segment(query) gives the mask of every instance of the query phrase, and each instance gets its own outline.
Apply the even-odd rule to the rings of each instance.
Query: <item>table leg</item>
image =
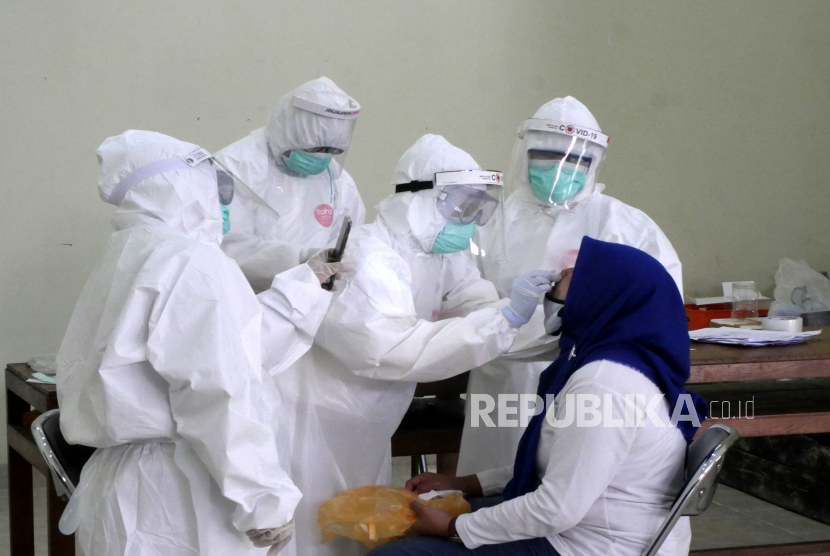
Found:
[[[66,504],[57,494],[55,488],[51,475],[46,477],[47,503],[48,538],[49,556],[74,556],[75,552],[74,535],[67,536],[60,533],[58,525]]]
[[[32,467],[30,463],[13,449],[8,447],[8,475],[9,487],[8,496],[9,504],[10,556],[34,556],[34,524]]]
[[[32,466],[26,459],[10,446],[7,446],[8,460],[8,489],[9,511],[10,556],[34,556],[34,524]],[[23,414],[31,410],[30,405],[21,398],[12,392],[7,390],[6,394],[7,414],[7,424],[23,424]]]

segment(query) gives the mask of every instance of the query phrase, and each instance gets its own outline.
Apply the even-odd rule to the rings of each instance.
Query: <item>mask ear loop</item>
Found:
[[[330,179],[330,206],[334,207],[333,198],[334,194],[333,187],[333,179],[329,167],[326,168],[326,169]]]

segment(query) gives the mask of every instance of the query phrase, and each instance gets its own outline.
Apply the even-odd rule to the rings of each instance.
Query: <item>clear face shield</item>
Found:
[[[304,134],[315,138],[315,144],[279,153],[274,153],[289,170],[301,176],[309,176],[328,173],[333,180],[339,178],[345,165],[346,157],[360,110],[359,104],[351,98],[349,109],[337,109],[300,97],[293,97],[292,105],[312,117],[299,117],[300,123],[309,129],[304,130]]]
[[[156,161],[138,168],[123,178],[111,191],[106,201],[117,206],[121,203],[129,190],[138,183],[157,175],[174,170],[184,170],[202,165],[208,165],[215,171],[217,192],[223,215],[226,215],[226,207],[233,202],[244,204],[251,210],[256,210],[262,215],[261,219],[268,227],[273,227],[280,216],[255,194],[250,189],[242,180],[217,160],[207,151],[200,147],[183,156],[170,158]]]
[[[446,220],[446,224],[433,246],[433,253],[445,253],[467,250],[475,257],[481,259],[487,257],[500,260],[506,260],[504,247],[503,186],[502,172],[482,170],[464,170],[435,173],[432,181],[418,181],[397,185],[396,192],[434,190],[435,205],[438,213]],[[441,238],[445,234],[453,237],[448,241],[447,237]],[[443,250],[435,246],[446,244]]]
[[[447,221],[463,225],[468,225],[474,223],[478,226],[486,226],[500,206],[503,199],[502,173],[498,172],[477,171],[437,172],[434,179],[434,188],[439,191],[436,201],[437,209]]]
[[[250,188],[246,183],[218,160],[202,149],[198,150],[206,155],[198,163],[209,162],[215,170],[217,178],[217,185],[220,204],[223,206],[223,214],[227,214],[225,208],[233,203],[241,204],[248,213],[256,216],[256,220],[263,234],[270,232],[276,225],[280,217],[278,213],[256,194]],[[189,157],[198,151],[194,151]],[[226,234],[230,230],[224,230]]]
[[[571,210],[583,199],[590,195],[595,189],[597,171],[609,140],[608,136],[597,131],[570,124],[548,120],[532,119],[527,121],[520,127],[518,144],[514,150],[509,179],[508,194],[517,193],[541,205],[560,209]]]

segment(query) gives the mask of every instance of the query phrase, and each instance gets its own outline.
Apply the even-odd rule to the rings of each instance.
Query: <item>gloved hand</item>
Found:
[[[509,323],[515,327],[521,327],[529,321],[535,310],[541,296],[550,290],[555,279],[559,277],[558,273],[552,271],[534,270],[516,278],[513,282],[510,304],[502,309],[502,314]]]
[[[317,259],[311,259],[308,264],[321,284],[327,281],[331,277],[338,273],[350,272],[356,270],[353,264],[341,262],[335,263],[330,263]]]
[[[290,541],[294,534],[295,528],[293,519],[286,524],[280,527],[276,528],[253,530],[246,531],[246,534],[256,548],[270,547],[267,556],[276,556]]]

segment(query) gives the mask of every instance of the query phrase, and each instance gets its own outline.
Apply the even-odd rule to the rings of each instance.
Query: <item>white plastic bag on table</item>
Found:
[[[830,311],[830,279],[811,269],[804,261],[795,261],[785,258],[780,261],[779,268],[775,275],[776,287],[774,293],[775,301],[771,304],[769,316],[792,316],[811,312]]]

